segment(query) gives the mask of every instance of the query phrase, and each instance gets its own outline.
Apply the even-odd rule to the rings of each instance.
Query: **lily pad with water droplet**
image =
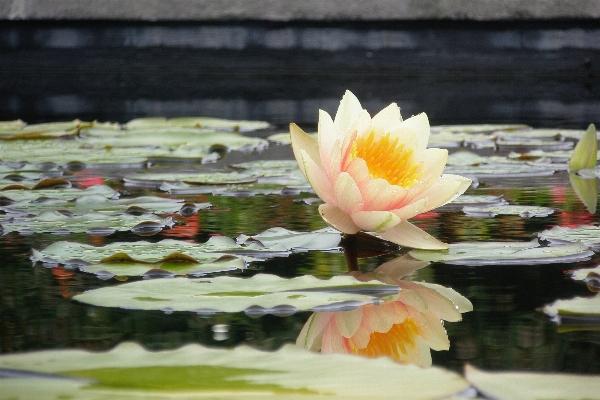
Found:
[[[290,250],[298,250],[302,251],[309,250],[330,250],[338,248],[341,239],[341,235],[338,231],[331,228],[326,228],[310,232],[298,232],[279,227],[268,229],[261,233],[253,236],[241,235],[236,239],[239,244],[248,243],[253,240],[257,240],[263,245],[267,247],[271,247],[280,245]]]
[[[449,249],[442,251],[420,250],[411,250],[408,254],[417,259],[426,261],[460,265],[521,265],[525,266],[539,264],[564,263],[588,260],[594,253],[587,246],[577,243],[572,243],[547,247],[541,247],[536,239],[530,242],[470,242],[451,244]]]
[[[600,399],[598,391],[600,384],[600,375],[587,375],[552,373],[545,373],[518,371],[499,371],[489,372],[467,365],[465,369],[465,376],[468,382],[487,398],[502,400],[533,400],[556,399],[567,400]]]
[[[554,209],[548,207],[536,206],[508,205],[498,205],[496,206],[465,206],[462,210],[465,214],[471,217],[488,218],[492,218],[498,215],[517,215],[524,218],[539,217],[545,217],[554,213]]]
[[[264,352],[244,345],[233,349],[213,348],[192,344],[173,350],[149,351],[134,343],[124,342],[108,352],[93,352],[76,349],[49,350],[25,353],[0,355],[0,368],[14,372],[16,377],[2,379],[3,395],[11,399],[106,398],[122,399],[159,398],[217,398],[225,400],[238,399],[276,398],[305,399],[330,398],[356,399],[367,398],[388,399],[397,398],[399,386],[404,397],[416,400],[440,399],[467,389],[468,383],[458,374],[438,367],[422,368],[412,365],[401,365],[389,359],[371,359],[344,354],[319,355],[289,344],[274,352]]]
[[[18,232],[22,234],[41,233],[67,234],[72,233],[84,233],[106,235],[118,231],[131,231],[142,235],[157,233],[165,227],[170,227],[174,224],[171,218],[163,218],[153,215],[134,216],[126,214],[120,215],[108,215],[100,213],[88,213],[80,215],[68,215],[55,211],[44,211],[33,217],[5,217],[0,220],[0,225],[4,234],[11,232]]]
[[[202,279],[191,279],[183,278],[140,281],[90,290],[75,296],[74,300],[98,306],[150,310],[191,311],[201,312],[207,310],[232,313],[244,311],[252,315],[292,313],[302,310],[329,310],[352,309],[365,304],[377,303],[381,300],[377,296],[378,292],[383,296],[398,293],[398,286],[384,285],[377,281],[361,282],[350,276],[336,276],[327,280],[321,280],[309,275],[289,279],[267,274],[258,274],[250,278],[241,278],[226,276]]]

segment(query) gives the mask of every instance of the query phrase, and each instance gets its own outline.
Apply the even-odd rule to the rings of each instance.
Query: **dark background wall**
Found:
[[[425,110],[434,124],[480,123],[527,123],[536,126],[585,128],[590,122],[600,123],[600,24],[594,19],[510,20],[483,21],[442,19],[437,20],[343,21],[278,21],[238,20],[187,21],[50,20],[0,20],[0,120],[22,119],[28,122],[62,120],[75,118],[122,122],[138,117],[203,115],[239,119],[260,119],[283,125],[293,121],[305,124],[315,124],[319,107],[333,112],[346,88],[352,90],[369,110],[376,111],[392,101],[398,102],[405,117]]]

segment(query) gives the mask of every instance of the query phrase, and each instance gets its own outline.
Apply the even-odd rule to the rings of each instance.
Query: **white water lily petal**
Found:
[[[382,127],[385,132],[391,132],[399,128],[402,121],[402,118],[400,113],[400,109],[396,103],[392,103],[383,109],[373,117],[372,122],[373,125]]]
[[[429,204],[429,198],[424,198],[419,200],[410,203],[404,207],[391,211],[396,215],[402,220],[405,220],[413,217],[430,209]]]
[[[331,163],[331,158],[334,153],[334,149],[335,143],[340,141],[341,139],[329,114],[323,110],[319,110],[318,132],[318,137],[319,157],[322,167],[326,169],[325,172],[327,176],[332,177],[329,170]]]
[[[360,211],[350,215],[355,224],[363,230],[371,232],[377,232],[388,229],[400,223],[400,218],[393,213],[388,211]]]
[[[409,222],[404,220],[394,227],[384,232],[379,233],[385,239],[403,246],[420,249],[437,250],[449,249],[449,245],[440,241],[424,231]]]
[[[416,197],[413,201],[418,201],[422,199],[428,199],[427,208],[423,211],[428,211],[439,207],[453,200],[459,196],[470,187],[471,183],[470,179],[455,175],[444,175],[434,183],[427,191]]]
[[[320,168],[320,155],[318,142],[310,136],[295,124],[291,122],[290,127],[290,134],[294,155],[299,166],[305,176],[306,176],[303,160],[300,153],[301,149],[306,152],[308,157],[311,158]]]
[[[324,201],[331,204],[337,204],[334,194],[333,187],[331,183],[323,171],[304,150],[300,150],[300,155],[304,168],[307,179],[317,195]]]
[[[425,150],[429,141],[430,131],[430,126],[428,118],[424,112],[419,114],[411,117],[403,121],[400,126],[403,128],[408,128],[413,130],[417,135],[419,141],[418,146],[418,150]]]
[[[360,229],[353,221],[350,216],[337,207],[330,204],[321,204],[319,207],[319,211],[323,219],[330,225],[336,229],[344,233],[353,234],[357,233]]]
[[[361,192],[363,196],[363,208],[366,210],[382,210],[397,209],[403,202],[408,193],[407,190],[400,186],[392,185],[384,179],[371,179],[363,185]]]
[[[335,116],[334,121],[338,134],[343,135],[347,132],[354,121],[363,110],[363,109],[359,101],[353,93],[347,90],[344,95],[341,101]]]
[[[346,311],[337,313],[334,319],[340,333],[343,337],[348,338],[352,337],[360,327],[363,316],[363,308],[360,307],[354,310]]]
[[[334,189],[335,191],[336,205],[343,211],[348,214],[354,213],[356,211],[361,209],[363,204],[361,192],[357,184],[348,173],[344,172],[337,177]]]

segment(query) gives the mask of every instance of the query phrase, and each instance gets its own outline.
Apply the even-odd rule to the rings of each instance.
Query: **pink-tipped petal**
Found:
[[[363,187],[366,184],[372,179],[366,163],[364,159],[359,158],[355,158],[345,167],[344,171],[348,173],[357,184],[359,187]]]
[[[446,149],[431,148],[416,154],[416,159],[415,161],[421,164],[420,168],[423,173],[416,184],[410,188],[407,197],[408,200],[412,200],[428,189],[440,178],[445,167],[448,156],[448,153]]]
[[[467,190],[471,184],[471,180],[470,179],[455,175],[444,175],[439,179],[428,189],[413,200],[414,201],[418,201],[425,198],[428,199],[427,208],[424,212],[437,208],[455,199]]]
[[[392,212],[400,218],[400,219],[405,220],[409,219],[430,209],[428,204],[429,200],[428,198],[422,198],[424,199],[415,200],[403,207],[399,209],[392,210]]]
[[[423,150],[426,148],[429,141],[430,131],[430,126],[428,118],[424,112],[415,116],[413,116],[405,120],[401,123],[401,127],[406,128],[412,129],[417,135],[419,142],[418,146],[418,150]]]
[[[360,211],[351,214],[351,217],[355,224],[365,231],[374,232],[384,231],[400,223],[401,219],[391,212],[387,211]]]
[[[391,132],[397,129],[402,121],[400,109],[396,103],[392,103],[383,109],[373,117],[372,122],[373,125],[382,127],[385,132]]]
[[[403,206],[405,198],[407,195],[407,190],[400,186],[392,185],[384,179],[379,178],[377,179],[371,179],[361,185],[361,191],[363,195],[363,210],[390,210],[397,209]]]
[[[396,322],[397,317],[394,304],[391,302],[389,303],[383,303],[379,305],[373,305],[365,306],[367,309],[363,317],[363,327],[371,332],[385,333],[389,331]]]
[[[330,204],[321,204],[319,207],[319,211],[323,219],[330,225],[336,229],[344,233],[353,234],[357,233],[360,229],[352,220],[350,216],[337,207]]]
[[[345,337],[348,338],[352,337],[360,327],[363,316],[363,311],[364,307],[360,307],[350,311],[344,311],[336,313],[334,319],[337,324],[340,334]]]
[[[321,165],[318,142],[310,136],[295,124],[291,122],[290,127],[290,134],[293,152],[297,162],[302,172],[306,176],[304,164],[300,155],[301,150],[305,151],[308,157],[312,159],[317,165]]]
[[[330,176],[329,169],[331,161],[331,157],[334,152],[335,143],[340,141],[341,139],[329,114],[323,110],[319,110],[318,135],[319,156],[323,167],[327,175]]]
[[[334,185],[336,205],[348,215],[361,209],[363,204],[361,192],[357,184],[347,172],[343,172],[338,175]]]
[[[404,255],[382,264],[372,272],[378,275],[381,274],[386,277],[394,280],[398,280],[407,275],[430,264],[428,261],[422,261],[414,259],[408,255]]]
[[[353,93],[347,90],[344,95],[337,110],[334,121],[337,131],[341,135],[345,135],[354,121],[363,109],[359,101]]]
[[[307,180],[310,184],[319,198],[321,198],[324,202],[335,205],[336,203],[335,195],[333,186],[323,171],[308,155],[304,150],[300,150],[300,156]]]
[[[420,249],[437,250],[444,250],[449,248],[449,245],[440,241],[424,231],[405,220],[404,220],[392,228],[379,234],[385,239],[403,246]]]

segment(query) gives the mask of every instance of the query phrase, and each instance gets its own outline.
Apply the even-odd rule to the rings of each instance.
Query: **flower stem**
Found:
[[[343,240],[342,245],[344,249],[344,254],[347,267],[349,272],[359,272],[358,263],[357,235],[353,234],[346,234],[346,232],[343,236]]]

